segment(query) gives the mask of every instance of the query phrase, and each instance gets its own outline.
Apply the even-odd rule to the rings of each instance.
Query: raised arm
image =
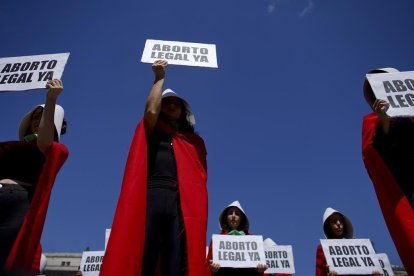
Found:
[[[145,124],[147,135],[151,133],[154,127],[157,122],[161,109],[161,104],[163,87],[165,78],[165,73],[168,62],[165,60],[157,60],[152,64],[152,68],[155,78],[154,82],[146,102],[144,117]]]
[[[37,144],[40,150],[45,153],[48,148],[54,140],[55,130],[54,119],[55,107],[57,99],[60,94],[63,90],[63,85],[61,80],[56,79],[54,80],[48,80],[46,87],[48,90],[46,95],[46,99],[41,120],[39,125],[38,134]]]

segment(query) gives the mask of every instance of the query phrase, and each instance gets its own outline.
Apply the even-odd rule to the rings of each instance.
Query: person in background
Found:
[[[325,211],[323,217],[323,229],[326,239],[353,239],[353,227],[351,221],[344,215],[338,211],[332,208],[328,207]],[[316,276],[333,276],[338,275],[334,270],[330,269],[327,263],[326,258],[323,252],[322,246],[320,243],[317,248],[316,259]],[[371,274],[373,275],[380,276],[381,273],[375,272]]]
[[[130,150],[119,200],[102,268],[101,275],[140,275],[151,276],[158,272],[162,275],[178,276],[182,275],[199,276],[205,273],[205,245],[207,222],[207,173],[206,150],[203,139],[194,131],[195,119],[189,104],[171,89],[163,89],[168,61],[158,60],[153,63],[152,68],[155,78],[145,106],[144,118],[138,125]]]
[[[221,213],[219,217],[219,222],[221,229],[221,235],[235,235],[237,236],[250,235],[249,230],[249,220],[243,209],[238,201],[234,201],[225,208]],[[210,265],[210,270],[213,276],[252,276],[263,275],[263,273],[267,268],[267,264],[258,264],[256,268],[233,268],[223,267],[222,269],[218,263],[213,263],[212,258],[212,243],[210,243],[209,250],[207,260]]]
[[[46,85],[47,91],[45,104],[33,108],[22,120],[19,130],[19,141],[0,142],[0,268],[3,274],[18,271],[19,275],[38,273],[39,269],[41,254],[40,240],[48,206],[51,191],[55,177],[68,156],[67,148],[59,143],[60,135],[64,133],[66,128],[64,121],[64,109],[55,103],[63,89],[62,81],[58,80],[49,80]]]

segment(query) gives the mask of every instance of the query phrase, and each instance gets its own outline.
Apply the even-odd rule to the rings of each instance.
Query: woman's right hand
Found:
[[[156,60],[152,65],[152,69],[154,73],[156,81],[164,78],[165,76],[165,71],[168,64],[169,63],[165,60]]]
[[[387,134],[389,130],[390,121],[390,117],[386,114],[386,112],[389,108],[390,104],[386,101],[381,99],[376,99],[373,105],[373,109],[374,111],[377,115],[380,121],[381,127],[381,128],[385,134]]]
[[[213,273],[217,273],[220,268],[220,265],[216,263],[211,262],[210,265],[210,269]]]

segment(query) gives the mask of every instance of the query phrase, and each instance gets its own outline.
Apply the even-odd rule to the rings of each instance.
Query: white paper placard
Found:
[[[290,274],[294,274],[295,272],[293,254],[291,245],[277,245],[264,248],[265,252],[266,263],[268,268],[264,273],[273,273]]]
[[[330,271],[334,271],[340,275],[343,274],[371,274],[374,272],[378,272],[382,271],[381,266],[375,252],[369,239],[320,239],[322,247]]]
[[[383,99],[390,103],[390,107],[386,113],[391,117],[404,116],[414,116],[414,71],[408,71],[406,72],[387,73],[367,74],[366,76],[377,99]]]
[[[14,57],[0,58],[0,91],[21,91],[34,89],[45,88],[48,80],[57,79],[61,79],[62,75],[70,53],[62,53],[60,54],[54,54],[42,55],[28,56]]]
[[[216,46],[213,44],[206,44],[186,42],[170,41],[156,40],[148,39],[146,41],[144,50],[142,55],[141,62],[148,63],[152,63],[157,60],[167,60],[169,64],[192,66],[217,68]]]
[[[226,235],[213,235],[212,239],[213,249],[213,262],[220,264],[221,267],[229,267],[240,268],[257,267],[258,264],[266,264],[263,245],[263,237],[260,235],[248,235],[244,236]]]

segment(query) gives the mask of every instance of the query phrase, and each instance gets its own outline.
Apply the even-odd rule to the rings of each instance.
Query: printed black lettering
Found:
[[[11,65],[13,64],[6,64],[4,68],[2,69],[1,73],[6,73],[10,72],[11,69]]]
[[[31,63],[30,62],[27,62],[23,63],[20,69],[21,71],[25,71],[29,69]]]
[[[160,44],[154,44],[152,50],[155,51],[161,51],[161,47]]]
[[[47,66],[47,69],[51,69],[50,70],[56,67],[57,63],[57,60],[53,60],[49,61],[49,62]]]
[[[18,78],[19,74],[12,74],[9,79],[7,83],[16,83],[16,82]]]
[[[406,79],[404,82],[408,89],[413,90],[414,90],[414,80],[412,79]]]
[[[0,84],[5,84],[6,82],[10,76],[11,75],[3,75],[2,80],[1,78]]]
[[[172,51],[175,52],[180,52],[180,46],[175,45],[175,46],[172,47]]]
[[[204,55],[207,55],[208,53],[208,49],[206,48],[200,48],[200,53]]]
[[[402,92],[407,91],[407,89],[404,84],[403,81],[399,80],[394,80],[392,81],[394,85],[398,92]]]
[[[290,268],[290,266],[289,261],[285,260],[281,260],[282,267],[285,268]]]
[[[394,101],[393,97],[391,96],[387,96],[388,101],[393,108],[399,108],[399,107]]]
[[[21,64],[22,63],[17,63],[13,64],[13,67],[11,68],[11,72],[15,72],[19,71]]]
[[[409,105],[407,105],[405,99],[404,100],[403,95],[395,95],[395,97],[397,100],[401,108],[402,107],[409,107]]]
[[[409,93],[405,95],[405,98],[410,106],[414,106],[414,94],[411,94]]]
[[[33,71],[31,70],[37,70],[40,63],[41,62],[35,61],[31,63],[31,66],[29,70]]]
[[[170,45],[163,45],[162,47],[162,51],[166,51],[165,52],[171,51],[171,49]]]
[[[41,65],[40,70],[43,70],[48,61],[48,60],[44,61],[41,61]]]
[[[396,90],[389,81],[383,81],[383,85],[386,93],[393,92],[397,92]]]

